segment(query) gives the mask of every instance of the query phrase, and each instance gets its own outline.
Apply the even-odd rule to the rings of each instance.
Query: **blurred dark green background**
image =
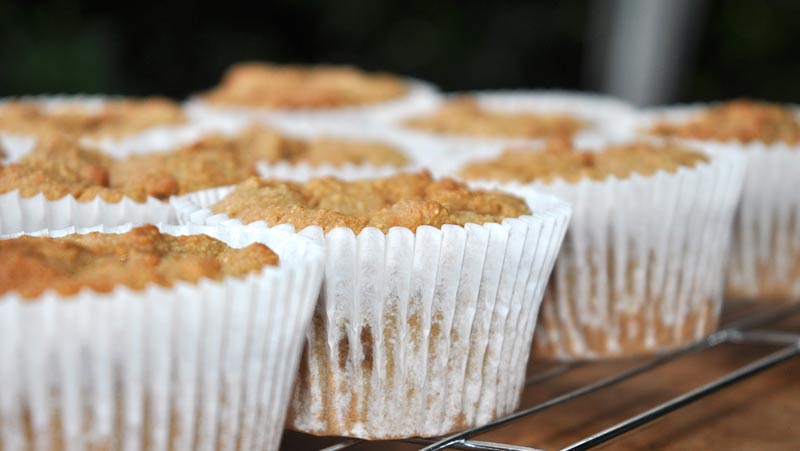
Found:
[[[35,2],[0,0],[0,96],[34,93],[115,93],[135,95],[157,93],[180,98],[215,84],[226,66],[243,59],[262,59],[283,62],[320,62],[353,63],[369,69],[380,69],[428,79],[447,90],[522,87],[584,89],[597,87],[585,65],[594,35],[589,26],[592,2],[575,0],[518,2],[406,1],[301,0],[253,5],[223,2],[207,5],[185,2],[149,5],[91,0]],[[703,14],[695,50],[674,101],[688,101],[747,96],[800,103],[800,1],[711,0]]]

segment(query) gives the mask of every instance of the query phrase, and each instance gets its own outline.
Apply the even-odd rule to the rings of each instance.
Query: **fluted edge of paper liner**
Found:
[[[0,442],[5,451],[24,449],[196,449],[201,450],[232,449],[277,450],[305,334],[317,298],[322,275],[323,249],[308,240],[281,231],[259,232],[257,238],[278,252],[281,264],[242,278],[229,277],[219,281],[179,282],[169,288],[153,285],[139,291],[120,287],[107,294],[85,290],[74,296],[62,297],[50,291],[35,299],[21,299],[16,293],[0,296],[0,410]],[[255,235],[243,228],[158,225],[163,232],[177,235],[203,233],[216,237],[236,248],[255,242]],[[92,232],[121,233],[130,230],[132,225],[36,232],[48,236]]]
[[[312,323],[288,424],[293,429],[320,435],[344,435],[372,439],[433,436],[484,423],[514,410],[518,404],[540,301],[569,220],[570,208],[559,199],[530,190],[523,195],[534,214],[483,225],[430,227],[421,225],[415,232],[405,228],[391,228],[387,234],[370,227],[356,235],[349,229],[337,228],[324,235],[319,227],[310,227],[300,232],[323,243],[326,249],[326,275],[319,304]],[[205,209],[230,192],[231,187],[187,195],[176,200],[179,220],[207,224],[236,224],[241,222]],[[268,228],[262,221],[249,225]]]

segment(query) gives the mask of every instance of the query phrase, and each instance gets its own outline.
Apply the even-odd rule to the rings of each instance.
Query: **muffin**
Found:
[[[169,192],[161,185],[164,181],[132,176],[117,161],[102,153],[78,143],[78,139],[55,135],[49,135],[38,143],[35,149],[15,162],[0,165],[0,233],[30,232],[47,228],[84,227],[101,224],[118,225],[128,222],[149,223],[167,222],[173,217],[169,204],[156,198],[154,194]],[[129,181],[123,184],[116,181],[119,174]]]
[[[427,172],[396,175],[389,178],[348,182],[329,177],[301,183],[251,179],[239,186],[194,193],[174,201],[180,221],[224,225],[252,223],[249,227],[286,228],[319,241],[326,248],[326,273],[322,293],[312,322],[288,421],[289,428],[320,435],[342,435],[373,439],[439,435],[484,423],[514,410],[519,402],[539,302],[569,218],[569,207],[556,199],[529,191],[523,199],[500,192],[475,190],[449,179],[434,180]]]
[[[294,377],[321,278],[322,249],[307,240],[275,231],[269,239],[260,231],[260,243],[254,243],[246,230],[219,230],[170,226],[127,227],[66,230],[0,238],[0,376],[3,380],[0,445],[5,449],[211,449],[219,443],[238,443],[245,449],[277,450]]]
[[[494,110],[480,104],[473,96],[460,96],[445,102],[431,114],[411,117],[403,121],[402,125],[413,129],[437,134],[495,138],[522,139],[530,139],[560,137],[570,138],[590,126],[589,120],[564,112],[518,111],[508,111]]]
[[[535,355],[561,360],[594,359],[653,353],[675,348],[703,337],[716,328],[722,301],[724,266],[731,224],[741,186],[743,166],[741,160],[668,143],[659,144],[638,142],[600,144],[591,149],[577,149],[567,141],[553,141],[544,149],[511,149],[492,160],[471,162],[461,169],[459,175],[468,180],[494,181],[510,191],[533,188],[556,195],[573,204],[573,217],[544,299],[534,343]]]
[[[733,299],[759,299],[777,301],[800,301],[800,229],[795,225],[800,224],[800,198],[796,195],[800,187],[800,113],[793,107],[750,100],[736,100],[728,102],[687,108],[677,107],[650,111],[637,125],[638,131],[652,135],[675,137],[692,142],[711,143],[724,151],[745,158],[747,167],[742,197],[735,223],[731,257],[728,272],[726,294]]]
[[[408,89],[402,79],[388,74],[377,73],[369,74],[352,67],[342,66],[323,66],[309,67],[250,62],[237,64],[228,69],[219,85],[204,95],[205,100],[211,104],[222,106],[240,106],[276,109],[316,109],[368,105],[392,100],[404,96]]]
[[[366,120],[369,115],[387,114],[397,109],[415,109],[430,105],[437,97],[436,90],[427,84],[384,73],[368,73],[352,67],[323,65],[319,66],[282,65],[259,62],[238,63],[229,68],[218,86],[198,96],[191,105],[190,112],[197,117],[205,118],[216,115],[263,115],[304,120],[357,119]]]
[[[155,97],[139,99],[88,97],[33,97],[11,100],[0,104],[0,131],[14,135],[41,136],[56,132],[76,136],[96,139],[109,138],[119,138],[139,133],[151,128],[185,123],[186,119],[180,106],[167,99]]]
[[[464,155],[470,158],[492,157],[510,145],[538,145],[546,139],[565,139],[615,135],[625,129],[633,110],[631,106],[617,99],[596,95],[554,91],[488,91],[457,94],[424,111],[410,112],[394,116],[387,124],[412,139],[437,149],[435,158],[450,158]],[[434,163],[425,161],[428,166]]]

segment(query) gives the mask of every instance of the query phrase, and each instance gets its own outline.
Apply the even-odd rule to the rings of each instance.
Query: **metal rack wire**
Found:
[[[441,439],[408,439],[403,442],[421,445],[419,451],[433,451],[449,449],[488,451],[543,451],[538,448],[476,440],[474,437],[523,419],[527,419],[543,411],[598,391],[608,388],[637,376],[643,375],[678,359],[726,344],[731,345],[764,345],[778,348],[765,356],[758,358],[692,390],[687,391],[643,412],[627,418],[608,428],[563,447],[560,451],[579,451],[593,449],[600,445],[649,423],[670,413],[785,361],[800,356],[800,331],[787,332],[760,328],[782,320],[800,315],[800,305],[776,307],[753,313],[752,304],[750,308],[740,308],[735,319],[727,324],[724,328],[700,341],[675,351],[649,360],[644,363],[575,389],[482,426],[463,431]],[[565,363],[533,375],[526,380],[526,385],[531,386],[562,375],[583,364],[579,363]],[[353,439],[344,439],[337,443],[320,449],[319,451],[338,451],[353,448],[364,441]]]

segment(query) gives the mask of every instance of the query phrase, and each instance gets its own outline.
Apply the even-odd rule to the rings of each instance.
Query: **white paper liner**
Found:
[[[416,230],[394,227],[387,234],[370,227],[356,235],[349,229],[337,228],[324,235],[319,227],[310,227],[300,232],[326,245],[326,278],[310,332],[288,424],[293,429],[316,434],[353,436],[372,439],[438,435],[483,423],[514,410],[518,405],[539,304],[570,216],[569,207],[558,199],[531,191],[523,194],[535,215],[483,225],[420,227]],[[195,193],[174,200],[179,221],[233,226],[241,221],[214,214],[207,208],[233,190],[229,187]],[[249,226],[268,229],[262,221]]]
[[[34,147],[36,143],[36,138],[31,136],[8,133],[0,131],[0,150],[4,151],[4,156],[0,158],[0,163],[5,164],[17,162],[21,158],[29,153]]]
[[[154,285],[138,292],[123,287],[105,295],[85,290],[74,296],[62,297],[51,291],[35,299],[23,299],[15,293],[0,296],[0,381],[0,449],[6,451],[36,449],[50,450],[145,449],[207,450],[226,449],[277,450],[306,330],[318,293],[322,272],[322,249],[308,240],[278,231],[260,231],[257,238],[279,253],[281,264],[243,278],[230,277],[221,281],[177,282],[171,289]],[[219,238],[235,248],[254,243],[256,236],[243,229],[225,229],[191,226],[159,226],[163,232],[178,235],[205,233]],[[78,229],[77,233],[96,231],[123,233],[132,227]],[[63,236],[76,230],[43,231],[36,235]]]
[[[741,190],[744,173],[744,159],[707,146],[702,146],[712,161],[693,168],[680,168],[675,174],[661,171],[651,176],[634,175],[625,179],[610,178],[600,181],[585,179],[575,184],[562,180],[551,183],[511,184],[491,184],[512,192],[531,188],[559,196],[573,205],[573,217],[544,300],[534,345],[536,355],[563,360],[606,358],[664,351],[703,337],[716,328],[721,307],[724,273],[732,221]]]
[[[800,145],[790,145],[781,143],[769,144],[757,142],[744,143],[732,140],[725,142],[707,142],[719,151],[739,155],[746,159],[746,173],[741,201],[735,222],[730,261],[728,268],[726,295],[731,299],[795,301],[800,301],[800,195]],[[658,121],[682,121],[706,108],[710,104],[697,104],[686,106],[646,110],[639,118],[631,122],[630,134],[641,133]],[[703,145],[703,141],[683,140],[688,143]],[[800,116],[800,109],[795,109]]]
[[[505,112],[535,112],[572,114],[593,123],[589,128],[581,131],[574,138],[580,142],[585,139],[590,141],[600,136],[616,137],[628,130],[628,126],[635,111],[631,105],[613,97],[585,93],[553,90],[508,90],[506,91],[478,91],[451,94],[447,97],[472,96],[483,108]],[[399,112],[385,121],[386,125],[407,135],[408,139],[414,139],[442,150],[439,156],[446,160],[451,157],[458,158],[465,150],[476,149],[478,156],[489,156],[509,146],[542,145],[543,139],[533,139],[490,137],[484,137],[430,132],[403,126],[402,122],[409,118],[432,113],[442,104],[438,102],[421,111],[418,109]],[[445,102],[449,99],[445,98],[441,102]]]
[[[22,232],[31,232],[43,229],[56,229],[70,227],[88,227],[97,225],[114,226],[129,223],[174,223],[175,219],[171,204],[150,197],[144,202],[140,203],[126,197],[117,203],[108,202],[99,197],[87,202],[79,202],[71,194],[51,202],[41,193],[31,197],[22,197],[17,189],[11,192],[0,194],[0,234],[6,234]]]
[[[409,89],[406,94],[399,98],[371,105],[314,109],[280,109],[237,107],[222,107],[205,102],[201,97],[195,97],[186,102],[186,109],[191,118],[201,120],[212,119],[220,117],[232,117],[242,119],[274,119],[287,120],[303,123],[359,123],[363,124],[375,121],[384,121],[405,111],[423,111],[437,102],[440,95],[438,89],[430,83],[414,79],[405,79]]]
[[[18,100],[37,103],[48,109],[55,111],[65,108],[81,107],[88,112],[98,112],[109,101],[132,99],[124,96],[94,95],[81,95],[46,95],[26,96],[10,99],[11,98],[0,99],[0,107],[12,100]],[[187,112],[185,124],[157,125],[120,137],[105,137],[99,138],[85,137],[80,141],[87,145],[105,150],[109,148],[122,147],[139,147],[159,138],[163,134],[173,135],[182,131],[190,123],[190,119]],[[11,131],[0,131],[0,143],[7,145],[11,145],[16,159],[32,150],[36,137],[30,136],[16,135]]]

